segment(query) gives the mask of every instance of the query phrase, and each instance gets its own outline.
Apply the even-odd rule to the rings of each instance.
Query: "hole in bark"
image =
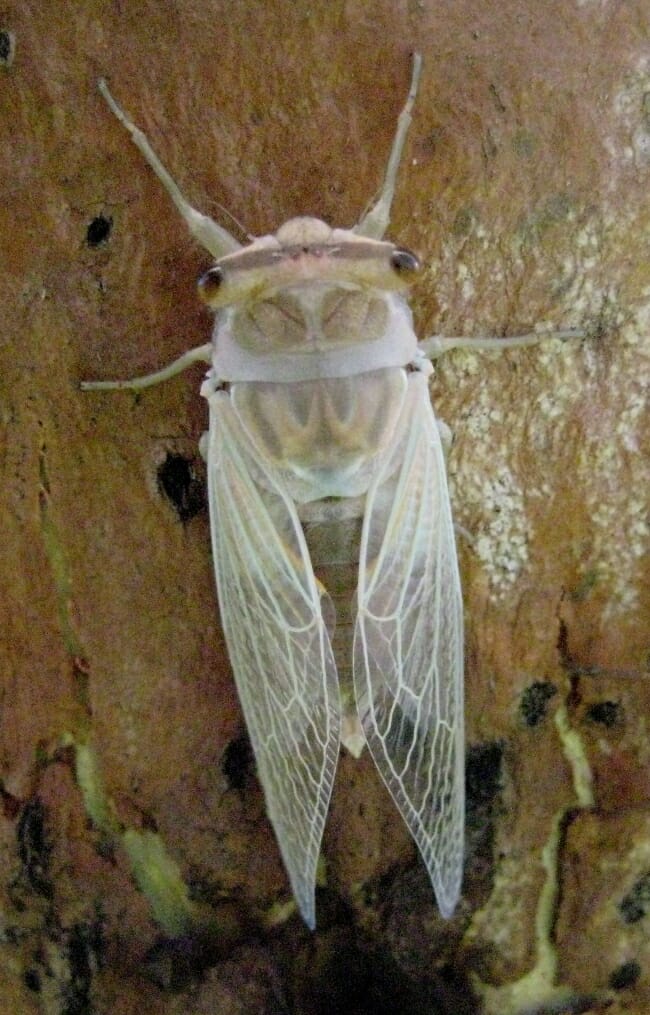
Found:
[[[586,718],[591,722],[600,724],[608,728],[610,728],[621,723],[623,719],[623,709],[620,703],[612,701],[598,702],[589,707],[586,713]]]
[[[249,741],[247,736],[242,736],[229,743],[224,753],[222,763],[222,771],[232,789],[242,790],[246,784],[253,762],[253,756]]]
[[[196,477],[191,460],[176,452],[168,452],[165,459],[159,467],[157,473],[159,488],[161,492],[171,503],[182,522],[186,522],[202,511],[205,505],[205,493],[203,483]]]
[[[103,215],[99,215],[92,220],[87,227],[86,236],[86,241],[89,247],[96,247],[107,240],[111,232],[113,221],[111,217],[107,217]]]
[[[638,962],[631,960],[620,965],[613,971],[609,979],[609,984],[611,988],[618,991],[633,986],[639,978],[641,973],[641,969]]]
[[[534,727],[538,725],[546,718],[548,701],[557,693],[556,687],[550,682],[536,681],[523,691],[520,703],[520,713],[525,724],[530,727]]]

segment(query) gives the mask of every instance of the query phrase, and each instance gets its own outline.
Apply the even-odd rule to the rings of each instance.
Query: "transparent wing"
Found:
[[[233,670],[253,747],[269,814],[298,905],[307,924],[313,928],[316,867],[339,752],[340,710],[336,667],[321,608],[323,590],[315,578],[295,506],[284,489],[281,476],[260,457],[238,419],[226,393],[217,391],[210,396],[210,428],[208,442],[209,492],[212,540],[222,621]]]
[[[361,543],[357,622],[354,646],[354,681],[359,715],[371,754],[424,858],[442,915],[451,916],[460,892],[464,833],[464,777],[462,601],[442,447],[423,374],[409,374],[409,391],[393,456],[369,492]]]

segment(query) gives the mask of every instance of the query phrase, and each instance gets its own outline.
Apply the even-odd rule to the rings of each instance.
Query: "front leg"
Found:
[[[80,381],[80,387],[82,391],[95,390],[139,390],[162,383],[187,369],[195,363],[200,362],[210,363],[212,354],[212,343],[207,343],[188,351],[159,371],[140,377],[122,380],[104,381]]]
[[[586,332],[581,329],[566,329],[554,332],[542,331],[531,332],[523,335],[510,337],[446,337],[435,335],[418,343],[418,353],[423,357],[429,359],[435,359],[449,350],[456,348],[465,348],[479,350],[495,350],[499,351],[511,348],[535,345],[548,339],[568,340],[585,337]]]

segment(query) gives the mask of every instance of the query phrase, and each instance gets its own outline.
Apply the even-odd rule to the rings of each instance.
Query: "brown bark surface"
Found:
[[[650,714],[647,527],[650,288],[650,8],[645,0],[628,2],[319,0],[40,3],[25,0],[0,7],[0,145],[3,337],[0,347],[2,579],[0,699],[0,1011],[27,1015],[424,1011],[498,1014],[546,1011],[650,1011]],[[412,296],[418,334],[506,335],[545,325],[587,328],[586,339],[497,354],[455,351],[439,362],[432,385],[433,405],[455,434],[449,463],[466,601],[466,710],[469,783],[467,868],[462,901],[452,921],[441,920],[413,846],[369,759],[342,756],[324,842],[325,871],[315,934],[273,908],[290,898],[252,763],[217,616],[198,441],[205,424],[198,369],[140,395],[80,393],[80,379],[132,376],[158,368],[209,337],[210,318],[199,306],[193,282],[210,262],[191,240],[159,184],[96,91],[100,75],[143,130],[192,203],[233,229],[220,204],[260,236],[296,214],[315,214],[336,225],[353,225],[378,187],[416,48],[424,54],[424,73],[389,235],[420,254],[427,267]]]

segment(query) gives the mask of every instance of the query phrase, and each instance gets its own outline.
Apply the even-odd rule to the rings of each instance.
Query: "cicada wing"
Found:
[[[265,462],[247,435],[225,393],[217,391],[210,396],[210,428],[208,440],[209,493],[212,541],[222,621],[236,683],[253,747],[269,814],[300,911],[308,925],[314,926],[316,866],[339,752],[340,708],[336,667],[321,607],[323,591],[315,577],[297,512],[277,470]]]
[[[450,916],[457,902],[461,887],[464,832],[464,765],[462,601],[443,453],[424,375],[418,373],[409,374],[409,388],[392,457],[369,491],[361,542],[357,621],[354,646],[354,679],[359,717],[373,758],[419,848],[431,878],[441,914]]]

